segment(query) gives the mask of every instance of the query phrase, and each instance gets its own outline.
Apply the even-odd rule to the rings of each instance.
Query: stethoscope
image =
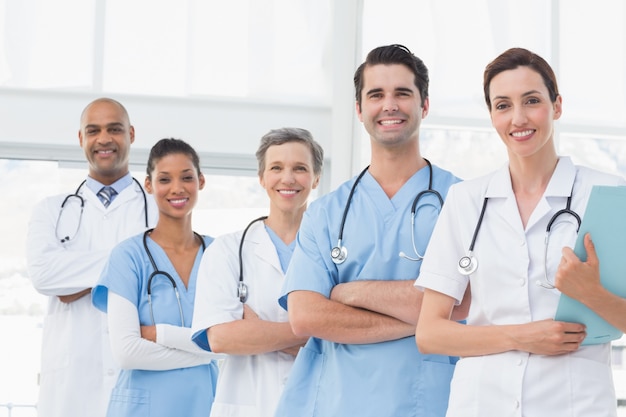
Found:
[[[62,243],[64,243],[74,239],[78,233],[82,220],[85,202],[84,198],[79,193],[81,189],[87,180],[83,180],[75,191],[75,193],[67,195],[63,201],[58,216],[55,228],[55,236]],[[59,237],[58,230],[62,214],[66,204],[66,203],[73,198],[79,200],[80,204],[80,213],[76,228],[71,237],[68,235],[63,238]],[[149,228],[148,219],[148,207],[146,194],[139,182],[133,177],[133,181],[137,184],[142,193],[144,201],[144,215],[145,227]]]
[[[147,236],[155,229],[148,229],[143,236],[143,243],[145,251],[151,263],[154,270],[148,278],[147,287],[147,294],[151,320],[153,326],[155,324],[152,301],[152,280],[158,275],[162,275],[169,280],[173,288],[177,300],[182,327],[185,327],[184,317],[178,289],[175,281],[171,275],[165,271],[159,270],[148,247],[147,240]],[[204,240],[200,235],[195,232],[192,233],[200,240],[203,252],[206,248]]]
[[[238,292],[237,290],[238,297],[241,303],[246,303],[249,293],[248,292],[248,288],[244,281],[243,268],[243,248],[245,237],[249,229],[253,224],[257,222],[266,220],[269,217],[265,216],[260,217],[255,219],[250,222],[243,231],[239,246],[238,256],[239,264],[239,273]]]
[[[439,193],[431,187],[433,178],[431,162],[424,158],[429,170],[429,178],[428,189],[419,192],[413,201],[411,211],[411,237],[413,249],[416,256],[415,258],[408,256],[403,251],[399,252],[399,256],[408,260],[415,261],[421,261],[423,257],[417,250],[415,242],[415,235],[414,228],[417,206],[421,198],[428,194],[436,196],[440,204],[440,209],[443,205],[443,199]],[[355,189],[362,178],[369,168],[368,165],[358,176],[350,191],[344,210],[340,226],[337,245],[331,249],[330,255],[333,262],[338,265],[343,263],[347,258],[348,252],[346,247],[342,245],[343,239],[343,233],[346,219]]]
[[[578,233],[581,223],[581,217],[575,212],[571,208],[572,191],[567,199],[565,208],[558,211],[554,214],[548,223],[544,240],[544,281],[537,280],[535,284],[547,289],[554,289],[555,285],[548,279],[547,262],[547,255],[549,239],[552,226],[559,217],[566,214],[574,217],[577,223],[576,233]],[[469,276],[477,270],[478,266],[478,261],[473,252],[478,233],[482,224],[489,197],[485,197],[479,217],[467,254],[459,259],[457,269],[462,275]]]

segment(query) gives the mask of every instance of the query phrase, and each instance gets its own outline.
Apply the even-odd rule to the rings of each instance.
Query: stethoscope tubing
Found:
[[[80,191],[87,180],[83,180],[79,185],[74,193],[66,196],[61,204],[55,227],[55,236],[61,243],[65,243],[75,238],[81,226],[85,203],[85,199],[80,195]],[[80,211],[76,229],[73,234],[60,238],[58,234],[58,229],[60,222],[66,203],[73,198],[77,198],[80,202]],[[146,193],[137,179],[133,177],[133,181],[139,188],[142,194],[144,203],[144,220],[145,228],[149,228],[148,215],[148,206]]]
[[[257,222],[266,220],[269,216],[261,216],[251,221],[246,227],[243,232],[239,245],[238,252],[239,272],[238,293],[238,297],[241,303],[246,303],[248,296],[248,286],[244,283],[243,262],[243,248],[246,235],[251,226]]]
[[[154,278],[159,275],[166,277],[170,282],[173,288],[177,301],[182,327],[185,327],[184,316],[180,296],[177,285],[173,277],[165,271],[159,270],[149,249],[147,241],[147,236],[155,229],[149,229],[144,232],[143,237],[143,246],[153,268],[153,271],[149,277],[147,283],[147,293],[150,315],[153,326],[155,324],[152,299],[152,283]],[[206,248],[203,238],[198,234],[194,232],[194,235],[200,240],[203,251],[203,253]]]
[[[357,177],[352,186],[345,205],[339,229],[337,245],[332,248],[330,254],[332,262],[338,265],[343,263],[347,259],[348,251],[346,247],[342,244],[345,224],[354,193],[362,178],[369,169],[369,164]],[[433,172],[432,165],[428,159],[424,158],[429,170],[429,176],[428,189],[422,191],[417,194],[413,201],[411,209],[411,234],[412,246],[417,258],[408,256],[400,251],[399,256],[412,261],[419,261],[423,259],[423,255],[418,253],[415,243],[415,235],[414,228],[417,206],[421,198],[425,195],[430,194],[434,194],[439,201],[441,208],[444,202],[441,194],[432,187],[433,179]]]
[[[581,218],[575,211],[571,209],[571,202],[573,194],[573,184],[572,189],[566,201],[566,207],[557,211],[550,219],[547,224],[544,242],[545,246],[544,251],[544,278],[545,282],[537,281],[536,284],[547,289],[555,289],[554,284],[549,279],[547,269],[547,261],[549,236],[553,225],[558,218],[563,215],[570,215],[575,218],[577,223],[576,234],[579,230],[581,225]],[[482,225],[489,197],[484,197],[482,208],[476,226],[475,226],[472,238],[467,254],[461,257],[459,260],[457,268],[462,275],[469,276],[477,270],[478,266],[478,261],[474,254],[474,249],[479,231]]]

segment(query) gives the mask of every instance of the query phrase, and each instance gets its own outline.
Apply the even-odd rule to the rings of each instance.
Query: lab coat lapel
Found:
[[[141,192],[137,189],[137,185],[134,181],[119,193],[114,199],[109,206],[109,210],[113,210],[118,208],[118,207],[123,205],[127,202],[135,198],[138,192]]]
[[[101,201],[98,197],[92,190],[85,186],[81,192],[81,196],[85,199],[86,203],[92,206],[101,212],[105,213],[107,209],[106,209]],[[110,207],[114,204],[112,203]]]
[[[487,188],[486,195],[489,199],[488,208],[489,215],[498,215],[514,230],[523,232],[523,227],[519,213],[516,200],[512,190],[509,168],[508,164],[504,164],[493,176]]]
[[[561,158],[558,163],[542,198],[538,203],[529,220],[526,228],[529,229],[542,220],[546,216],[551,215],[554,210],[548,199],[558,197],[566,199],[571,195],[576,173],[576,169],[569,158]],[[562,207],[558,207],[556,210],[565,209],[567,203],[564,203]]]
[[[252,226],[248,233],[249,237],[246,237],[246,244],[254,245],[254,252],[257,257],[270,265],[282,273],[282,269],[278,257],[277,252],[268,234],[265,229],[265,226],[263,222],[259,222]]]

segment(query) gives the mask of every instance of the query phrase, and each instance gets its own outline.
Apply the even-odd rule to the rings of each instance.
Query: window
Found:
[[[85,169],[59,168],[57,163],[48,161],[24,161],[0,159],[0,174],[4,180],[0,183],[0,192],[6,204],[0,205],[0,218],[4,219],[2,228],[5,239],[0,240],[0,333],[8,343],[0,343],[0,416],[4,415],[4,410],[9,404],[31,406],[15,408],[13,416],[36,416],[36,412],[32,406],[37,403],[38,391],[37,379],[40,365],[42,325],[48,299],[35,291],[28,277],[25,257],[26,233],[32,209],[44,197],[64,192],[74,192],[85,176]],[[256,176],[205,175],[206,185],[199,195],[199,200],[193,214],[194,230],[200,233],[215,236],[232,231],[242,229],[254,218],[267,213],[269,201],[264,189],[260,185]],[[144,172],[139,171],[132,174],[143,184]]]

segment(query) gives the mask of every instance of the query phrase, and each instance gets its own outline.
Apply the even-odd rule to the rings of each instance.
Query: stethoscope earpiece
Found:
[[[459,260],[458,267],[458,271],[463,275],[470,275],[476,271],[478,266],[477,260],[471,253],[465,256],[464,256]]]
[[[416,261],[421,261],[423,258],[424,257],[418,254],[417,251],[415,251],[417,254],[419,256],[414,258],[409,256],[405,253],[406,252],[400,251],[398,255],[400,257],[408,260],[418,262]]]
[[[336,264],[341,264],[346,260],[347,256],[347,249],[345,246],[341,246],[341,242],[339,242],[337,246],[333,247],[331,251],[331,257],[332,261]]]

